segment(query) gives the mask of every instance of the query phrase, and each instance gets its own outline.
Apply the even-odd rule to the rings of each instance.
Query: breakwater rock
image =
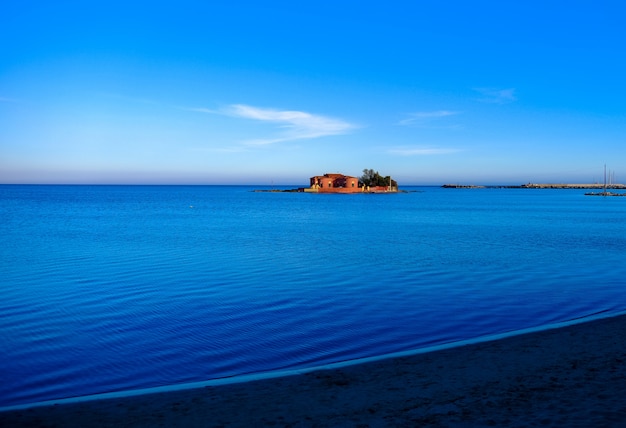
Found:
[[[492,189],[498,188],[521,189],[605,189],[605,184],[582,184],[544,183],[545,184],[527,183],[529,184],[515,185],[472,185],[450,184],[444,184],[441,188],[471,189],[483,189],[487,188]],[[606,185],[606,189],[626,189],[626,185],[622,184],[613,184],[609,185]]]

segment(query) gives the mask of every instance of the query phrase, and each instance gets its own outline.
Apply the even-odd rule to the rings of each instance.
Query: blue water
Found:
[[[252,192],[252,186],[0,186],[0,407],[82,395],[198,381],[273,370],[307,367],[412,349],[569,320],[599,312],[615,313],[626,309],[626,198],[587,197],[579,190],[405,188],[411,193],[380,195],[340,195]]]

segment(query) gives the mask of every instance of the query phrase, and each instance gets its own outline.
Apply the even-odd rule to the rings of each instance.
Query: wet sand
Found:
[[[34,407],[0,413],[0,427],[250,427],[255,426],[292,427],[486,427],[490,426],[523,427],[626,427],[626,316],[622,315],[564,327],[420,354],[386,359],[296,375],[193,389]]]

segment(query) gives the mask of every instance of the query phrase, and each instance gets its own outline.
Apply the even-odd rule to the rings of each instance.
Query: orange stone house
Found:
[[[310,178],[310,191],[315,191],[321,193],[359,193],[363,191],[363,189],[359,187],[359,179],[356,177],[347,176],[336,173],[329,173],[322,176],[315,176]]]
[[[394,187],[394,188],[379,186],[370,188],[368,187],[359,186],[359,178],[336,173],[328,173],[321,176],[315,176],[310,178],[310,187],[301,189],[300,190],[305,192],[326,193],[358,193],[367,192],[372,193],[395,192],[398,190]]]

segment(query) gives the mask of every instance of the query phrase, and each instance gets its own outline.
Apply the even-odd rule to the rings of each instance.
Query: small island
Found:
[[[398,183],[389,176],[381,176],[378,172],[371,169],[364,169],[361,177],[350,176],[339,173],[328,173],[321,175],[310,177],[310,186],[296,189],[284,190],[254,190],[257,192],[292,192],[349,194],[362,193],[398,193]]]

